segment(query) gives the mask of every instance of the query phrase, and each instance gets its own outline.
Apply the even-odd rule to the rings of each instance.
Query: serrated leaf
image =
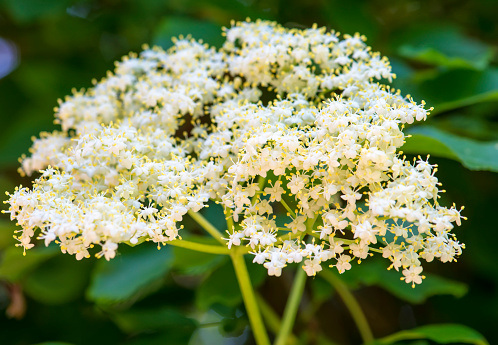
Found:
[[[196,303],[200,309],[207,309],[212,305],[218,303],[232,307],[236,306],[242,302],[242,298],[240,290],[233,266],[230,260],[228,261],[215,270],[201,283],[196,292]],[[262,284],[267,274],[266,269],[260,265],[254,264],[251,262],[249,257],[246,257],[246,263],[251,282],[254,288]]]
[[[482,142],[467,138],[462,137],[442,131],[434,127],[426,126],[418,126],[409,128],[406,132],[413,136],[407,139],[401,150],[406,153],[417,154],[430,154],[441,157],[454,159],[462,163],[462,165],[471,170],[486,170],[498,172],[498,141],[486,142]]]
[[[467,68],[484,69],[489,63],[493,57],[494,53],[493,48],[479,41],[462,34],[457,27],[436,25],[414,28],[403,34],[399,41],[402,42],[397,48],[397,52],[403,57],[425,63],[452,68]]]
[[[377,260],[363,262],[354,268],[354,272],[347,271],[340,276],[350,287],[355,288],[360,284],[379,286],[399,298],[414,304],[419,304],[424,302],[430,297],[436,295],[452,295],[456,297],[461,297],[466,294],[468,289],[465,284],[441,277],[433,274],[423,272],[426,277],[422,284],[418,285],[414,288],[410,285],[400,280],[401,273],[393,270],[388,271],[385,262]]]
[[[173,37],[177,37],[181,35],[185,36],[189,35],[198,40],[202,39],[204,42],[216,47],[220,47],[224,41],[224,39],[221,34],[221,26],[211,22],[191,19],[186,17],[167,17],[159,24],[152,42],[154,45],[158,45],[166,49],[173,45],[172,40]]]
[[[376,344],[382,345],[385,344],[393,344],[399,341],[413,339],[428,339],[440,344],[464,344],[487,345],[489,344],[485,338],[480,333],[473,329],[463,325],[455,324],[439,324],[437,325],[430,325],[418,327],[410,330],[401,331],[383,338],[376,341]]]
[[[110,261],[100,260],[96,266],[92,275],[91,283],[87,291],[87,297],[92,300],[102,304],[120,302],[132,299],[151,284],[155,283],[163,279],[172,266],[173,260],[173,256],[170,248],[166,247],[159,250],[153,245],[146,243],[134,248],[130,248]]]

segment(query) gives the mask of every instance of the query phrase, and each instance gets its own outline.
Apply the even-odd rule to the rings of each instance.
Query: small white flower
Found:
[[[423,269],[421,266],[411,266],[407,269],[403,270],[404,279],[406,283],[412,283],[412,287],[415,287],[415,284],[421,284],[424,277],[425,276],[420,276],[420,273],[422,273]]]
[[[384,85],[394,77],[388,60],[369,48],[360,35],[340,37],[323,29],[287,29],[271,21],[238,22],[226,31],[226,41],[220,50],[189,39],[178,39],[168,53],[156,47],[124,58],[109,75],[87,91],[76,92],[59,105],[55,113],[62,130],[42,134],[34,141],[30,157],[22,159],[22,172],[28,175],[41,171],[31,188],[18,188],[9,196],[7,213],[21,228],[15,238],[25,250],[34,247],[33,237],[43,239],[46,245],[57,241],[62,252],[75,255],[78,260],[91,256],[94,245],[103,247],[97,256],[112,260],[120,243],[137,244],[147,240],[162,244],[180,238],[185,214],[199,211],[215,201],[224,207],[234,223],[226,240],[228,246],[251,246],[255,263],[266,266],[269,275],[280,276],[287,263],[302,262],[308,276],[321,271],[321,264],[336,258],[339,273],[351,269],[351,259],[364,259],[380,250],[396,271],[402,268],[406,283],[420,284],[421,260],[455,261],[465,247],[452,235],[453,227],[461,224],[461,211],[438,205],[439,185],[433,165],[421,158],[413,164],[398,153],[405,141],[403,125],[427,119],[428,110]],[[277,95],[274,100],[262,102],[267,89]],[[184,121],[191,121],[192,128],[182,134]],[[332,95],[324,103],[323,94]],[[290,217],[279,219],[281,213]]]
[[[315,258],[315,259],[305,261],[305,265],[302,267],[305,271],[308,276],[315,276],[318,271],[319,273],[322,269],[320,260]]]
[[[335,265],[339,273],[343,273],[347,270],[351,269],[351,265],[349,262],[351,261],[351,257],[348,255],[340,255],[337,261],[337,264]]]

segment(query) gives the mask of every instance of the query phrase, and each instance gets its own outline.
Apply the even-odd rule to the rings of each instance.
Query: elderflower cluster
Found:
[[[398,150],[406,141],[402,126],[427,119],[428,110],[383,84],[394,77],[387,59],[370,50],[363,36],[343,36],[315,27],[306,30],[286,29],[270,21],[236,23],[224,31],[226,41],[220,50],[190,39],[180,39],[166,52],[157,47],[125,57],[108,76],[88,90],[75,93],[60,103],[55,115],[62,131],[42,134],[34,143],[30,157],[22,160],[22,173],[42,172],[31,188],[17,188],[8,201],[10,216],[22,227],[17,238],[25,250],[34,247],[33,238],[43,239],[46,245],[56,240],[63,252],[76,255],[77,260],[90,256],[91,247],[98,246],[97,257],[114,258],[119,243],[137,244],[145,240],[163,244],[180,239],[181,223],[186,213],[197,212],[213,201],[222,204],[228,221],[227,247],[249,246],[256,263],[264,265],[270,275],[278,276],[288,263],[299,263],[309,276],[321,271],[324,263],[335,266],[340,273],[350,269],[352,260],[360,261],[377,252],[391,261],[390,267],[402,271],[406,283],[419,284],[422,280],[422,260],[454,261],[464,247],[452,234],[454,223],[460,226],[460,210],[438,205],[439,185],[434,166],[421,159],[413,163],[406,160]]]

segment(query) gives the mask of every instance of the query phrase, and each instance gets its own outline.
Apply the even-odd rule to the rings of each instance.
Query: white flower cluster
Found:
[[[394,77],[387,59],[371,51],[360,35],[341,37],[324,29],[290,30],[270,22],[238,22],[224,32],[227,42],[218,50],[189,39],[176,40],[173,48],[166,52],[158,48],[146,49],[139,55],[132,54],[117,64],[114,72],[85,92],[77,92],[60,104],[56,116],[63,130],[43,135],[35,141],[30,157],[23,160],[22,171],[28,175],[41,171],[32,188],[19,188],[9,197],[10,215],[22,227],[18,240],[25,249],[32,248],[35,234],[47,244],[56,240],[62,251],[80,258],[89,257],[89,249],[96,245],[101,248],[97,255],[112,259],[120,242],[137,244],[146,239],[162,244],[179,238],[180,223],[187,212],[197,212],[211,201],[221,203],[229,220],[228,247],[250,245],[255,262],[265,265],[269,274],[278,276],[288,263],[300,263],[309,276],[321,271],[323,262],[334,265],[341,273],[351,268],[351,260],[363,260],[376,251],[389,259],[396,270],[402,269],[406,283],[421,284],[421,260],[430,261],[436,258],[444,262],[455,260],[463,248],[451,232],[454,223],[460,225],[460,211],[438,205],[438,182],[428,161],[407,162],[397,150],[406,142],[402,126],[426,119],[427,113],[423,106],[401,96],[381,83]]]

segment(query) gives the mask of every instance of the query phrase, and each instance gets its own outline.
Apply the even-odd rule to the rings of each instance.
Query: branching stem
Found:
[[[215,254],[228,255],[231,254],[226,246],[212,245],[205,244],[199,243],[183,240],[175,240],[166,242],[167,245],[171,245],[173,246],[180,247],[200,252]]]
[[[319,275],[326,280],[337,292],[341,298],[348,309],[355,323],[359,330],[364,343],[367,344],[373,343],[374,339],[373,335],[367,320],[359,304],[352,293],[351,293],[347,287],[337,275],[332,272],[328,270],[323,270]]]
[[[280,202],[286,209],[289,213],[294,219],[296,218],[296,214],[284,200],[283,197],[280,201]]]
[[[189,209],[188,213],[198,224],[212,236],[219,242],[225,246],[227,242],[223,240],[223,235],[217,230],[215,226],[210,223],[207,219],[202,216],[199,212],[195,212]]]

